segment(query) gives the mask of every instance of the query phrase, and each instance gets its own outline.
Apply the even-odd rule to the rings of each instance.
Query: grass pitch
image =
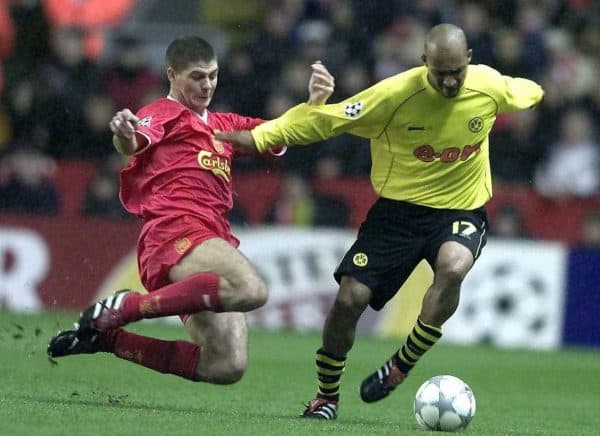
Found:
[[[557,352],[508,351],[484,347],[453,347],[441,344],[430,351],[401,386],[388,398],[376,404],[364,404],[359,399],[358,386],[363,378],[384,361],[401,342],[368,337],[359,337],[349,357],[343,382],[339,418],[334,422],[303,420],[297,416],[315,392],[314,351],[320,343],[319,334],[251,331],[249,369],[242,381],[229,387],[188,382],[173,376],[162,375],[106,354],[75,356],[49,361],[45,352],[47,340],[59,329],[68,327],[76,315],[54,313],[30,316],[0,311],[0,435],[267,435],[422,435],[427,433],[417,429],[412,411],[412,401],[419,385],[432,375],[451,374],[464,379],[473,389],[477,402],[477,414],[465,433],[475,435],[597,435],[600,427],[600,350],[565,350]],[[183,328],[166,324],[144,322],[131,326],[132,331],[165,339],[186,338]]]

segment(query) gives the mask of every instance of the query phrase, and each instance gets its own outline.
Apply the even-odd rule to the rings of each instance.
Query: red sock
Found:
[[[101,350],[114,353],[118,357],[162,373],[173,374],[195,382],[199,379],[196,372],[200,355],[201,347],[186,341],[179,340],[175,341],[167,341],[131,333],[119,328],[107,331],[102,337]]]
[[[221,311],[220,299],[218,294],[219,276],[211,273],[201,273],[189,277],[181,281],[170,284],[148,294],[139,294],[133,293],[127,296],[120,309],[123,320],[128,323],[142,319],[194,313],[206,310],[217,312]]]

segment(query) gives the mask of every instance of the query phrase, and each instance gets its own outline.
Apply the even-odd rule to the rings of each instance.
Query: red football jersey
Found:
[[[121,183],[120,198],[126,210],[148,221],[157,218],[182,215],[194,215],[209,223],[224,220],[232,205],[231,163],[235,152],[231,144],[213,140],[214,132],[252,129],[264,120],[246,117],[231,113],[207,113],[207,123],[197,114],[178,102],[167,98],[161,98],[138,110],[138,141],[140,148],[121,172]]]

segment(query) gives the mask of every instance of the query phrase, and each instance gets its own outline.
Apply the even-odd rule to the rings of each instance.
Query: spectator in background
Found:
[[[492,131],[491,138],[495,146],[490,148],[490,161],[495,184],[511,183],[528,184],[533,180],[536,162],[544,154],[544,149],[536,138],[538,115],[538,111],[523,111],[505,115],[506,128]]]
[[[508,203],[501,206],[491,218],[490,221],[490,231],[489,235],[493,237],[504,238],[528,238],[530,237],[525,225],[522,212],[516,204]]]
[[[347,226],[349,219],[349,211],[343,200],[325,196],[315,195],[306,179],[299,174],[291,173],[286,173],[282,182],[282,189],[266,219],[267,222],[273,224],[303,227],[319,226],[342,227]]]
[[[13,50],[15,41],[15,35],[16,29],[10,13],[9,8],[6,1],[0,1],[0,96],[4,89],[4,83],[3,63],[11,54]]]
[[[375,37],[374,47],[375,55],[375,60],[373,68],[374,79],[378,81],[418,65],[417,61],[422,51],[422,43],[425,33],[425,29],[423,25],[411,17],[404,17],[393,22],[386,30]]]
[[[290,59],[282,63],[282,69],[280,79],[272,89],[277,89],[289,94],[294,101],[301,99],[303,99],[306,93],[305,84],[308,80],[310,76],[310,72],[306,67],[307,63],[310,63],[297,58]]]
[[[328,21],[319,19],[320,20],[306,20],[298,24],[295,30],[296,34],[295,42],[296,44],[296,60],[304,64],[309,63],[315,59],[327,59],[331,58],[335,65],[335,61],[340,61],[343,56],[343,48],[340,53],[331,52],[333,42],[331,38],[332,26]]]
[[[465,2],[458,7],[458,17],[460,25],[464,30],[474,54],[472,62],[475,64],[484,64],[493,65],[493,52],[494,40],[491,31],[489,14],[483,5],[473,2]]]
[[[589,212],[586,216],[583,222],[581,230],[581,237],[578,246],[584,248],[600,249],[600,209],[596,209]]]
[[[79,140],[79,146],[71,151],[69,157],[74,158],[94,160],[100,160],[105,158],[114,154],[112,146],[112,134],[106,127],[110,121],[116,109],[116,107],[109,95],[99,92],[92,92],[86,98],[83,103],[81,110],[83,117],[82,124],[80,124],[77,133]]]
[[[138,1],[136,0],[43,0],[45,13],[49,21],[55,29],[76,28],[82,30],[84,41],[84,51],[87,58],[96,62],[100,60],[104,50],[106,33],[111,29],[119,25],[131,12]]]
[[[267,86],[256,86],[256,76],[255,60],[246,50],[240,49],[236,49],[229,53],[228,62],[223,65],[220,74],[220,80],[229,84],[231,89],[239,90],[244,92],[234,92],[223,95],[225,99],[234,106],[234,110],[241,113],[250,113],[263,114],[265,103],[269,90]]]
[[[371,55],[370,50],[370,39],[364,28],[357,27],[358,16],[363,13],[363,8],[357,8],[352,6],[352,0],[333,0],[327,9],[326,14],[321,17],[331,24],[331,31],[328,41],[328,54],[327,61],[332,61],[334,66],[340,69],[345,61],[360,59],[368,62]]]
[[[538,78],[546,68],[548,63],[548,54],[546,48],[545,35],[549,27],[548,23],[547,10],[534,2],[519,2],[515,4],[513,12],[514,16],[513,20],[512,27],[517,28],[521,36],[524,55],[523,60],[526,69],[532,72],[534,78]]]
[[[108,93],[117,107],[125,107],[137,111],[143,104],[145,95],[150,88],[163,87],[163,78],[149,66],[141,47],[141,42],[135,36],[123,35],[115,39],[115,62],[107,67],[103,74],[101,81],[104,88]]]
[[[263,0],[227,0],[225,8],[223,0],[203,0],[199,2],[199,10],[201,21],[227,31],[232,40],[232,45],[237,46],[249,37],[264,14],[264,10],[269,4]]]
[[[309,172],[313,177],[321,178],[342,177],[369,177],[371,163],[369,143],[367,139],[347,134],[343,134],[327,140],[320,146],[312,150],[311,157],[314,161]],[[366,67],[356,61],[352,61],[343,66],[343,73],[336,83],[337,87],[335,95],[342,99],[355,94],[364,89],[368,88],[372,83],[370,74]],[[299,159],[307,159],[306,153],[299,149],[291,148],[288,152],[290,158],[300,152]]]
[[[10,14],[14,23],[16,34],[14,49],[11,57],[7,59],[5,71],[7,80],[14,83],[25,75],[30,75],[36,72],[40,62],[49,51],[50,27],[45,15],[41,2],[38,0],[13,0],[9,2],[3,1],[2,4],[9,4],[10,8]]]
[[[600,80],[596,80],[595,84],[588,94],[584,97],[581,103],[581,107],[590,113],[591,119],[596,121],[596,125],[598,124],[597,121],[600,120]]]
[[[83,215],[90,217],[100,217],[112,219],[124,219],[133,217],[123,208],[119,198],[119,173],[124,164],[121,156],[112,153],[105,161],[93,179],[88,187],[82,208]]]
[[[60,207],[59,194],[51,179],[56,169],[55,162],[35,149],[23,147],[19,147],[13,152],[5,157],[0,165],[0,210],[5,212],[51,214],[57,213]]]
[[[418,1],[406,0],[398,0],[395,2],[397,5],[397,15],[409,15],[419,20],[424,26],[428,28],[445,21],[455,21],[452,11],[454,7],[448,7],[447,2],[443,0],[422,0]]]
[[[592,58],[587,56],[580,52],[574,44],[573,37],[563,29],[555,28],[546,32],[546,42],[550,55],[550,64],[548,70],[548,75],[557,87],[567,94],[569,99],[580,99],[591,92],[597,80],[597,73],[599,65],[597,58]]]
[[[594,135],[592,123],[588,113],[580,109],[574,109],[567,112],[561,120],[561,132],[558,141],[551,146],[549,157],[536,168],[534,183],[537,191],[546,196],[559,198],[564,197],[588,197],[598,193],[600,186],[600,145]]]
[[[101,89],[99,85],[100,70],[97,65],[85,57],[83,33],[75,28],[55,30],[52,32],[51,51],[42,62],[39,73],[43,81],[47,82],[47,87],[37,87],[37,97],[41,96],[46,103],[42,109],[42,119],[36,119],[37,123],[47,130],[48,136],[48,153],[56,158],[65,158],[80,157],[86,145],[84,140],[79,134],[81,127],[86,121],[82,109],[85,104],[86,97],[94,90]]]
[[[493,42],[494,46],[493,54],[495,67],[511,75],[520,77],[525,76],[530,76],[535,73],[534,69],[528,63],[525,56],[524,47],[524,42],[521,34],[516,30],[512,28],[502,28],[495,34]]]
[[[50,52],[46,54],[40,66],[41,74],[47,75],[51,93],[62,100],[74,99],[77,103],[81,102],[84,96],[92,89],[99,89],[100,70],[96,63],[86,58],[84,46],[84,33],[78,28],[73,27],[69,28],[54,29],[51,34]]]
[[[257,27],[261,30],[257,34],[247,45],[246,49],[255,63],[255,67],[256,77],[260,77],[263,83],[270,83],[278,77],[282,60],[293,58],[294,44],[291,37],[298,18],[297,11],[280,5],[267,9],[261,26]]]

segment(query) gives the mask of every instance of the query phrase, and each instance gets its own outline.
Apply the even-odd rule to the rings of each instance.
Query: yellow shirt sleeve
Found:
[[[534,107],[541,102],[544,94],[542,87],[535,82],[529,79],[514,77],[503,75],[493,68],[485,66],[479,66],[488,70],[492,83],[490,87],[496,95],[496,100],[498,104],[498,113],[502,113],[513,112]]]
[[[257,148],[261,153],[274,145],[302,145],[320,141],[345,133],[349,133],[366,138],[375,138],[382,134],[393,115],[394,110],[398,104],[398,95],[394,95],[393,89],[395,79],[382,81],[339,103],[316,106],[312,106],[305,103],[295,106],[278,118],[264,123],[254,128],[251,132]]]

